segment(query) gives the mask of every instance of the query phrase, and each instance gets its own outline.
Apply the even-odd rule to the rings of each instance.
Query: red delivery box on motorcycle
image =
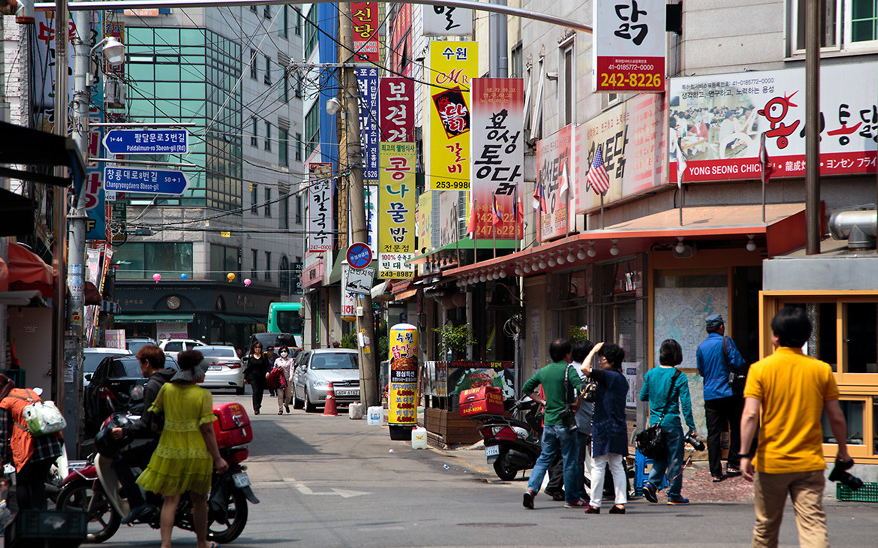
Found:
[[[228,448],[246,444],[252,441],[253,435],[249,418],[243,406],[238,403],[225,403],[213,405],[213,414],[218,418],[213,424],[216,437],[219,448]]]
[[[461,416],[470,416],[484,414],[504,414],[504,407],[503,402],[502,389],[498,387],[484,386],[465,390],[460,393],[459,400],[459,412]]]

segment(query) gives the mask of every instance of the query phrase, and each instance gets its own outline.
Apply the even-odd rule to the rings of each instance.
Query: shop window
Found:
[[[844,303],[844,313],[846,334],[844,341],[846,348],[846,373],[878,373],[878,303]]]
[[[864,421],[865,401],[859,400],[839,400],[841,410],[844,415],[847,426],[847,445],[864,445]],[[823,442],[829,444],[836,444],[837,440],[833,436],[828,417],[824,411],[822,418]]]
[[[834,372],[838,372],[836,302],[816,303],[791,303],[787,305],[804,309],[812,324],[812,335],[803,351],[808,355],[830,364]]]

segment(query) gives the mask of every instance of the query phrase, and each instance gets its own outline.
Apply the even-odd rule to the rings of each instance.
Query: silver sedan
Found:
[[[293,377],[293,402],[296,409],[304,408],[310,412],[325,404],[329,383],[332,381],[337,405],[346,405],[360,400],[359,376],[357,351],[350,349],[334,349],[318,349],[302,352],[296,359]]]

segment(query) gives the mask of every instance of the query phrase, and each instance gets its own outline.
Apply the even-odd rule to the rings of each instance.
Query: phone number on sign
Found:
[[[433,189],[442,190],[470,190],[469,181],[438,181],[433,183]]]
[[[624,74],[626,73],[600,73],[599,75],[601,88],[614,87],[619,87],[651,89],[658,89],[662,87],[663,83],[661,76],[658,74],[634,73]]]

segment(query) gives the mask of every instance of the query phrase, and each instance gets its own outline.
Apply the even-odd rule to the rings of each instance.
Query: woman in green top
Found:
[[[177,509],[181,494],[188,491],[193,505],[193,518],[198,548],[209,548],[207,537],[207,495],[210,490],[213,467],[221,474],[228,469],[228,464],[220,455],[212,424],[215,419],[212,409],[212,398],[211,393],[195,384],[203,381],[207,366],[200,351],[190,350],[179,353],[177,358],[180,369],[169,382],[163,385],[150,409],[154,413],[164,414],[164,426],[157,446],[146,469],[136,481],[144,489],[163,495],[164,499],[161,514],[161,548],[171,548],[171,537]]]

